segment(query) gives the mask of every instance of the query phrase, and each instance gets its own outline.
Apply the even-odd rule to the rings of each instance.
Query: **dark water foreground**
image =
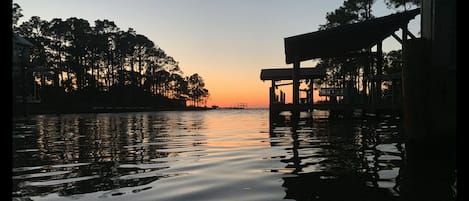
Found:
[[[400,188],[400,171],[404,146],[401,142],[399,118],[392,116],[370,117],[349,121],[323,119],[291,121],[287,118],[270,122],[268,110],[213,110],[207,111],[155,112],[100,114],[39,115],[13,119],[13,167],[12,174],[13,186],[12,197],[36,200],[255,200],[397,200]]]

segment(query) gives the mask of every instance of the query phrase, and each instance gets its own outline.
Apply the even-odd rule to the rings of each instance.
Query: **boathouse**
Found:
[[[397,104],[385,105],[381,104],[382,91],[381,87],[383,80],[390,80],[396,83],[400,82],[400,74],[389,76],[383,74],[383,53],[382,46],[383,40],[391,36],[402,44],[409,38],[417,38],[407,29],[409,21],[413,19],[420,13],[420,9],[416,9],[407,11],[352,24],[347,24],[332,28],[285,38],[284,43],[285,48],[286,64],[293,64],[293,68],[276,68],[262,69],[260,79],[264,81],[267,80],[273,81],[270,88],[269,102],[271,114],[281,111],[305,111],[315,109],[350,109],[354,108],[369,109],[376,109],[385,107],[394,108],[401,108]],[[368,62],[364,66],[364,71],[368,71],[372,66],[375,70],[375,74],[367,74],[362,78],[363,86],[361,92],[363,99],[360,101],[346,101],[341,104],[313,104],[313,96],[312,94],[314,79],[322,78],[326,76],[326,69],[317,67],[309,68],[301,67],[301,62],[314,59],[335,58],[360,58],[358,57],[366,58]],[[278,96],[275,89],[279,86],[276,82],[282,80],[291,80],[292,90],[292,104],[285,104],[285,95],[281,90]],[[341,96],[358,96],[350,92],[359,90],[352,90],[353,86],[348,85],[344,88],[336,90],[342,92]],[[300,80],[309,80],[310,87],[306,89],[300,89]],[[300,91],[307,90],[307,97],[300,97]],[[393,103],[398,103],[397,97],[392,97]],[[398,36],[396,32],[401,29],[402,36]],[[376,51],[372,53],[371,49],[376,46]],[[393,89],[400,88],[394,86]],[[332,91],[323,89],[323,91]],[[398,94],[394,92],[391,94]]]

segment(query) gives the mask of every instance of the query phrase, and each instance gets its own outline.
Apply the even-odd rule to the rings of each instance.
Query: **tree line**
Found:
[[[34,16],[18,25],[19,19],[23,16],[21,7],[14,2],[13,6],[12,25],[13,31],[33,44],[31,48],[28,68],[35,73],[31,79],[36,84],[42,88],[53,88],[66,94],[89,91],[103,94],[118,90],[130,91],[137,90],[155,96],[165,97],[169,99],[188,100],[195,106],[199,106],[206,101],[209,96],[209,91],[205,87],[204,79],[197,73],[185,77],[177,61],[166,53],[145,35],[139,34],[132,28],[125,30],[120,29],[114,22],[106,19],[102,20],[96,20],[91,25],[87,20],[75,17],[71,17],[67,19],[55,18],[49,21],[42,19],[38,16]]]

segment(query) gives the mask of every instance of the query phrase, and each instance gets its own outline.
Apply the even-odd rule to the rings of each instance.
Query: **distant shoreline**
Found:
[[[65,107],[58,107],[53,105],[43,104],[14,104],[12,109],[13,111],[13,116],[31,115],[50,114],[69,114],[92,113],[110,113],[133,112],[168,111],[194,111],[213,110],[213,108],[207,107],[195,107],[191,106],[181,107],[159,106],[81,106],[73,105]]]

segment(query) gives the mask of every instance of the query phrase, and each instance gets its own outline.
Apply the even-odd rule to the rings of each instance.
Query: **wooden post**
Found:
[[[292,120],[296,120],[299,119],[299,113],[300,115],[299,106],[299,90],[300,84],[299,79],[300,61],[295,61],[293,64],[292,81],[293,79],[293,88],[292,93],[293,91],[293,98],[292,96],[293,103]]]
[[[406,24],[401,28],[402,30],[402,45],[404,49],[404,44],[406,43],[408,36],[407,38],[408,30],[408,25]]]
[[[371,50],[370,48],[365,51],[369,54],[367,55],[366,56],[366,57],[364,65],[362,82],[363,92],[363,105],[368,105],[369,103],[369,98],[367,98],[367,88],[368,83],[367,81],[369,74],[370,70],[370,66],[371,58],[370,60],[371,54]],[[369,94],[370,96],[371,94],[371,90]]]
[[[284,104],[285,104],[285,94],[282,90],[281,95],[281,103]]]
[[[269,103],[270,107],[271,107],[275,100],[275,80],[272,80],[271,84],[269,98],[270,96],[269,101]]]
[[[395,86],[397,83],[397,81],[393,79],[391,81],[391,104],[394,109],[394,105],[396,104],[395,95],[396,97],[396,86]]]
[[[377,75],[378,79],[376,81],[377,88],[376,101],[378,104],[381,102],[382,92],[381,86],[382,84],[381,75],[382,77],[383,63],[384,63],[383,60],[384,60],[383,56],[382,45],[382,41],[381,41],[377,43]]]
[[[454,104],[455,100],[455,93],[448,93],[452,90],[448,83],[456,78],[448,76],[440,66],[434,66],[431,61],[429,40],[408,40],[404,59],[403,80],[403,122],[407,156],[404,176],[404,181],[402,185],[402,195],[410,200],[424,198],[423,200],[432,200],[435,196],[435,200],[450,200],[452,176],[456,161],[455,156],[455,109],[451,108]],[[429,174],[433,178],[431,182],[427,179]]]
[[[310,92],[311,96],[310,99],[311,111],[312,111],[314,103],[314,80],[312,77],[310,80]]]
[[[300,62],[294,62],[293,67],[293,73],[292,77],[293,83],[293,95],[292,99],[293,101],[293,105],[296,109],[299,104],[299,84],[300,86],[299,80],[299,76]]]
[[[456,103],[456,38],[456,0],[423,0],[421,21],[422,39],[407,40],[403,37],[403,66],[402,86],[403,90],[403,122],[405,141],[406,156],[401,185],[401,200],[455,200],[453,189],[456,177]]]

